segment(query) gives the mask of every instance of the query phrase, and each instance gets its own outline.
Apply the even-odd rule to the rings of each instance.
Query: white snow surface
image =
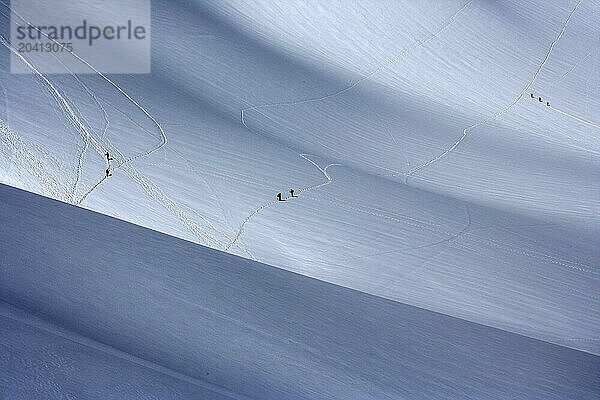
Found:
[[[18,187],[207,246],[358,291],[598,355],[600,351],[600,214],[600,134],[599,1],[586,0],[524,2],[446,1],[220,1],[174,2],[152,1],[152,73],[148,75],[57,74],[46,76],[31,65],[31,75],[0,74],[0,182]],[[277,203],[275,194],[294,188],[299,197]],[[2,2],[0,18],[8,25],[9,6]],[[10,46],[3,40],[3,60],[9,60]],[[104,154],[107,150],[115,158],[108,166]],[[111,166],[112,176],[104,179],[106,167]]]

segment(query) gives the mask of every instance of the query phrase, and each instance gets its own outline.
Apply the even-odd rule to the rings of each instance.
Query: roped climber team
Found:
[[[533,99],[535,99],[535,95],[532,93],[530,93],[530,97]],[[543,100],[541,96],[539,98],[538,96],[538,101],[543,103]],[[550,107],[550,105],[549,101],[546,101],[546,106]]]

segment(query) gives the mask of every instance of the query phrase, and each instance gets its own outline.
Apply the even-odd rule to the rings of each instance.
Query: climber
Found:
[[[112,161],[113,159],[114,158],[110,157],[109,152],[106,152],[106,155],[107,161]]]
[[[282,199],[282,194],[280,193],[278,193],[277,196],[278,201],[284,201],[286,200]]]
[[[112,175],[109,168],[107,168],[106,171],[106,178],[111,177],[109,176],[113,176]]]
[[[550,104],[548,100],[546,103],[546,107],[547,105],[549,108]]]
[[[290,193],[291,197],[299,197],[296,195],[294,195],[294,190],[292,189],[290,189]]]
[[[535,98],[533,93],[529,94],[531,95],[531,98]]]
[[[542,102],[543,101],[541,97],[538,97],[539,102]]]

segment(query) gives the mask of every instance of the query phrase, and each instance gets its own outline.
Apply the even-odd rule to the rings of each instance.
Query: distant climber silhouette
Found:
[[[278,201],[284,201],[286,200],[282,199],[282,194],[280,193],[278,193],[277,196]]]
[[[531,95],[531,98],[535,98],[533,93],[529,94]]]
[[[290,189],[290,192],[289,190],[291,197],[297,197],[299,196],[295,195],[297,196],[294,195],[294,191],[293,189]]]
[[[114,158],[110,157],[109,153],[107,151],[106,154],[107,161],[112,161],[113,159]]]
[[[106,170],[106,178],[108,178],[108,177],[112,176],[112,175],[109,168],[107,169]]]
[[[541,97],[538,97],[539,102],[542,102],[543,101]]]
[[[550,104],[547,100],[546,105],[549,106],[550,106]]]

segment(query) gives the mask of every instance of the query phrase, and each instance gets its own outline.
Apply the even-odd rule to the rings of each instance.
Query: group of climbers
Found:
[[[538,97],[538,101],[540,102],[544,102],[543,101],[542,97]],[[535,97],[533,93],[530,93],[531,98],[534,99],[535,99]],[[546,101],[546,106],[548,106],[549,108],[550,104],[549,101]]]

